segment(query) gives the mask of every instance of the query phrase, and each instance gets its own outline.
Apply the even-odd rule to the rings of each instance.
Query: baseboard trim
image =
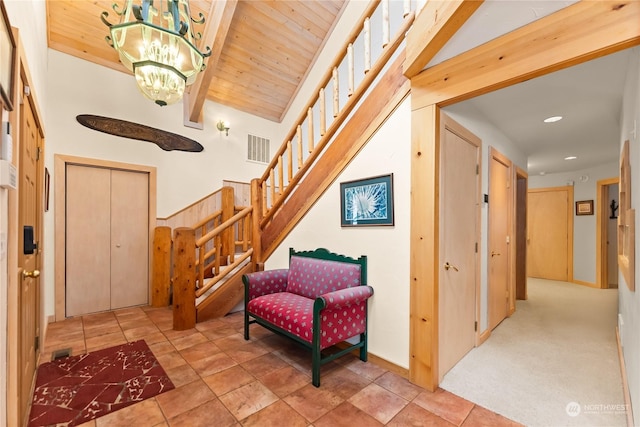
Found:
[[[594,283],[587,282],[573,279],[575,280],[571,281],[576,284],[589,287],[594,288],[600,289],[601,287]]]
[[[491,331],[492,330],[488,329],[486,330],[480,334],[479,339],[478,346],[482,345],[490,336],[491,335]]]
[[[385,359],[368,352],[367,356],[369,361],[381,367],[402,377],[408,380],[409,378],[409,370],[398,365]],[[337,344],[336,347],[341,348],[345,348],[349,345],[343,342]],[[357,349],[351,352],[351,353],[359,357],[359,350]]]
[[[635,426],[634,421],[630,395],[629,390],[627,379],[625,363],[624,358],[620,336],[620,332],[618,327],[616,327],[616,335],[618,352],[620,364],[622,380],[623,391],[625,406],[629,410],[626,410],[627,423],[627,427],[631,427]]]

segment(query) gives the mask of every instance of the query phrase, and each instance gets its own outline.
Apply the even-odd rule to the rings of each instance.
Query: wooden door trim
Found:
[[[149,301],[151,301],[151,283],[153,262],[152,255],[153,231],[155,227],[157,195],[156,185],[156,167],[105,160],[63,155],[54,155],[55,215],[54,214],[55,243],[55,321],[65,320],[65,294],[66,258],[65,254],[66,240],[66,208],[65,204],[66,196],[66,164],[72,164],[90,167],[100,167],[110,169],[117,169],[134,172],[149,173],[149,179],[149,276]]]
[[[603,256],[607,256],[608,251],[606,241],[603,237],[604,231],[608,225],[608,220],[607,211],[608,205],[603,201],[608,199],[605,193],[608,186],[619,183],[619,178],[613,178],[598,180],[596,184],[596,242],[596,282],[595,287],[600,288],[608,288],[608,269],[606,263],[603,263]]]
[[[609,2],[577,2],[547,16],[426,70],[412,78],[411,197],[410,282],[410,380],[433,391],[438,385],[436,356],[438,352],[437,295],[438,272],[434,268],[439,258],[438,247],[439,171],[437,163],[439,152],[437,145],[439,131],[438,118],[440,107],[575,65],[640,44],[640,27],[636,24],[640,2],[621,1],[620,7],[612,8]],[[414,51],[431,46],[431,38],[415,38],[422,46],[406,46]],[[509,59],[520,59],[516,67],[508,66]],[[463,79],[464,70],[471,70],[473,74]],[[476,65],[471,67],[469,59]],[[461,71],[452,74],[453,69]]]
[[[508,299],[508,306],[506,312],[508,317],[515,312],[515,252],[512,248],[514,243],[515,229],[514,221],[515,211],[514,195],[516,190],[515,171],[512,161],[491,145],[489,155],[490,157],[489,168],[491,172],[491,160],[495,159],[506,166],[508,170],[507,172],[509,179],[509,186],[507,205],[507,227],[510,239],[507,248],[508,267],[507,288],[509,294]],[[488,216],[487,221],[487,242],[489,242],[490,236],[490,219]],[[489,301],[489,291],[491,288],[489,282],[489,273],[487,273],[487,287],[488,297],[487,301]],[[491,194],[491,173],[489,172],[488,176],[489,182],[489,194]],[[487,311],[487,320],[489,320],[489,311]],[[489,208],[486,215],[489,216]],[[491,325],[487,324],[490,330]],[[489,302],[487,307],[489,309]]]
[[[482,140],[477,136],[443,112],[439,114],[440,126],[440,132],[438,142],[438,148],[445,137],[445,132],[448,130],[476,148],[477,179],[476,198],[478,202],[476,210],[476,242],[480,247],[481,239],[481,214],[480,201],[482,192],[481,191],[482,164],[481,160],[482,146]],[[480,326],[481,298],[481,282],[480,278],[481,270],[481,264],[480,249],[476,253],[475,290],[475,320]],[[478,327],[475,333],[475,341],[474,345],[477,346],[482,342],[480,328]],[[442,250],[441,242],[439,242],[438,253]],[[439,163],[443,166],[439,157]],[[437,265],[440,266],[440,260]]]

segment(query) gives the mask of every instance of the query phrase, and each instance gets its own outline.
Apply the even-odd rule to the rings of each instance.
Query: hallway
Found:
[[[440,387],[484,406],[498,413],[529,426],[626,426],[626,418],[619,359],[616,340],[618,294],[616,289],[600,290],[570,283],[528,278],[528,301],[517,301],[516,312],[499,325],[484,344],[468,353],[445,377]]]

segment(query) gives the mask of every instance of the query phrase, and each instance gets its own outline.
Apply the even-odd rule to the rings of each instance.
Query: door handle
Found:
[[[451,264],[448,262],[447,261],[444,265],[445,270],[453,269],[455,272],[459,271],[459,269],[455,266]]]
[[[494,251],[491,252],[491,257],[498,256],[502,255],[501,254]]]
[[[40,276],[40,271],[36,269],[36,270],[31,271],[27,271],[23,270],[22,273],[23,278],[27,278],[31,277],[32,278],[36,278]]]

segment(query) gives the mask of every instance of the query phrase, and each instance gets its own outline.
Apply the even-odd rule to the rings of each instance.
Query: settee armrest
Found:
[[[285,291],[287,286],[288,269],[277,269],[273,270],[261,271],[243,275],[242,279],[245,287],[245,301],[247,302],[257,297],[261,296]]]
[[[354,287],[346,288],[327,293],[320,296],[316,299],[314,307],[316,309],[337,309],[356,304],[366,300],[373,295],[374,292],[372,286],[356,286]]]

